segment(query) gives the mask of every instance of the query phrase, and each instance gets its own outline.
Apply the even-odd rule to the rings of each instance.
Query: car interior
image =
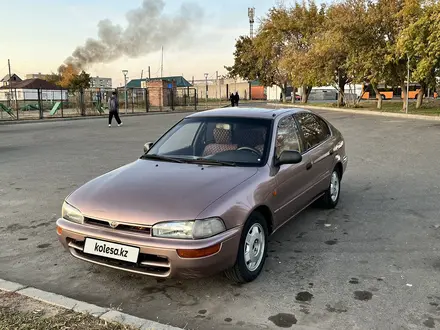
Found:
[[[161,146],[159,149],[162,154],[169,155],[192,156],[216,159],[216,160],[251,163],[259,162],[263,154],[265,146],[268,127],[263,125],[252,124],[237,122],[230,122],[208,121],[198,125],[196,134],[191,133],[194,137],[193,141],[188,141],[188,145],[183,148],[165,151]],[[183,125],[181,129],[186,129]],[[179,134],[177,130],[174,134]]]

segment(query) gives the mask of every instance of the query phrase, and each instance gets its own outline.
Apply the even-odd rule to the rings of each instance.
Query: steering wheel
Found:
[[[238,151],[242,150],[246,150],[256,154],[257,156],[261,156],[261,153],[257,150],[253,148],[249,147],[242,147],[237,149]]]

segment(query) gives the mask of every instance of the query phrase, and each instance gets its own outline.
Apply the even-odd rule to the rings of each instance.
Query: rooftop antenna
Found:
[[[255,9],[254,7],[249,7],[248,10],[248,14],[250,26],[250,38],[253,39],[253,33],[254,35],[253,27],[254,23]]]

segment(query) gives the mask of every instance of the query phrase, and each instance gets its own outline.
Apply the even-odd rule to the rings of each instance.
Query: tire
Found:
[[[381,96],[382,100],[386,100],[386,99],[385,95],[380,94],[382,95]]]
[[[331,209],[335,208],[337,205],[339,201],[341,184],[341,174],[340,174],[338,169],[335,167],[332,172],[329,186],[325,193],[319,200],[319,205],[324,208]]]
[[[224,272],[227,278],[237,283],[247,283],[256,279],[261,272],[265,262],[267,252],[268,234],[268,229],[266,220],[260,213],[252,213],[243,228],[238,250],[236,264],[232,267]],[[256,261],[249,260],[246,263],[245,256],[245,249],[252,249],[252,244],[258,249],[258,253],[254,254],[254,257],[256,254]],[[246,242],[246,238],[253,240],[250,246]],[[259,250],[258,247],[258,243],[260,242]],[[263,246],[261,246],[261,241],[263,242]],[[248,236],[252,233],[255,235]]]

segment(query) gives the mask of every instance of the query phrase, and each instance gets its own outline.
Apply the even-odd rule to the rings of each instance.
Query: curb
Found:
[[[69,117],[49,118],[41,119],[7,120],[0,120],[0,126],[3,125],[30,124],[28,123],[45,123],[65,121],[85,120],[92,119],[99,119],[108,118],[108,114],[103,115],[96,115],[73,117]],[[195,111],[168,111],[156,112],[134,113],[120,114],[120,118],[129,117],[157,115],[177,114],[181,114],[194,113],[202,111],[203,110],[197,110]]]
[[[89,314],[93,316],[109,322],[115,322],[139,328],[141,330],[183,330],[183,329],[140,318],[108,308],[106,308],[73,299],[64,296],[30,287],[25,286],[21,284],[0,279],[0,290],[17,293],[21,295],[53,305],[84,314]]]
[[[312,110],[326,110],[330,111],[350,113],[359,114],[372,115],[390,117],[397,118],[414,119],[434,121],[440,121],[440,116],[429,116],[425,115],[405,114],[401,113],[385,112],[364,110],[346,109],[340,108],[324,107],[304,105],[284,104],[268,103],[268,105],[282,107],[296,108],[300,108]]]

